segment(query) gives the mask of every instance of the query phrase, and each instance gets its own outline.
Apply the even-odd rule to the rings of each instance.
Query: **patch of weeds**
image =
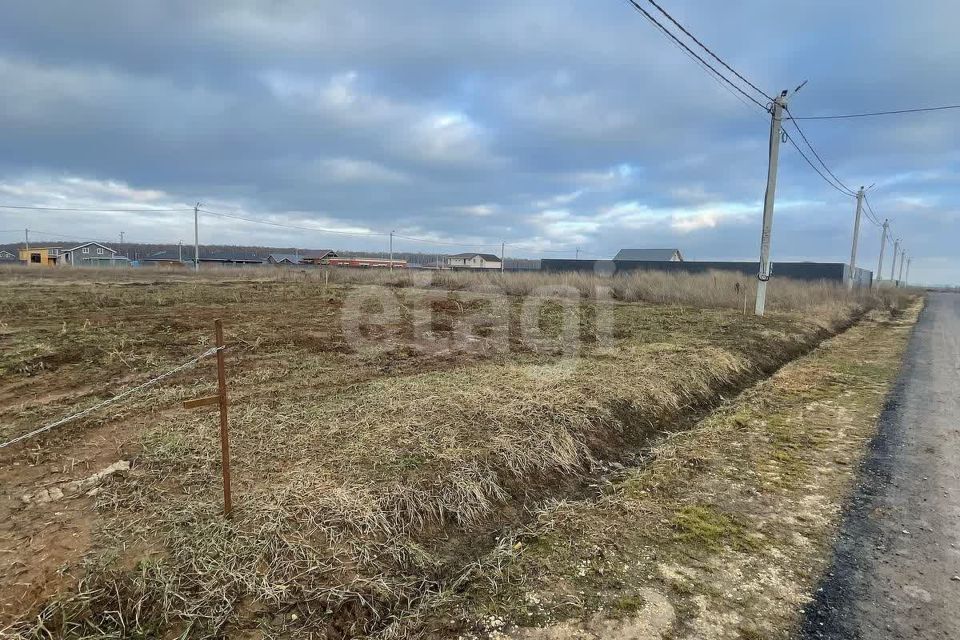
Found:
[[[622,594],[616,597],[608,604],[613,617],[627,617],[642,609],[646,603],[644,599],[638,594]]]
[[[746,535],[745,527],[730,516],[721,512],[711,505],[691,505],[683,508],[677,512],[671,522],[674,540],[683,544],[688,553],[695,556],[694,550],[705,549],[715,552],[720,551],[725,544],[738,549],[756,549],[759,544],[757,540]]]

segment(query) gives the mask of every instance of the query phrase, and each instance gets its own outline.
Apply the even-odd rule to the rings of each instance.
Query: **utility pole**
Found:
[[[180,262],[182,263],[183,261],[183,256],[182,251],[183,243],[181,239],[178,244],[178,250],[179,254],[178,257]]]
[[[854,284],[856,277],[856,262],[862,207],[865,189],[862,185],[856,195],[857,200],[851,254],[849,269],[848,289],[853,289]]]
[[[199,207],[201,203],[197,202],[194,208],[195,218],[195,254],[194,258],[195,266],[195,272],[199,272],[199,242],[198,221],[198,217]]]
[[[395,231],[391,230],[389,237],[389,269],[392,273],[393,269],[393,238]]]
[[[765,311],[766,289],[770,276],[770,249],[778,164],[779,152],[782,130],[782,112],[786,104],[787,91],[785,90],[774,100],[771,110],[771,118],[767,182],[764,200],[763,221],[762,228],[758,282],[755,312],[756,316],[763,316]]]
[[[887,243],[887,238],[889,227],[889,223],[888,219],[885,219],[883,224],[881,242],[877,272],[876,277],[876,281],[878,289],[882,278],[882,269],[886,243]]]
[[[30,249],[29,240],[29,229],[25,229],[25,247],[28,251]]]
[[[504,273],[505,267],[505,242],[502,242],[501,247],[501,273]]]
[[[910,268],[912,261],[912,257],[907,260],[907,264],[905,278],[904,280],[905,284],[909,285],[909,278]]]
[[[575,251],[575,260],[579,261],[580,248],[578,246]]]
[[[905,249],[901,253],[901,257],[899,269],[898,286],[903,280],[904,265],[906,258]]]
[[[895,277],[895,270],[901,239],[899,238],[895,241],[894,246],[893,257],[891,265],[890,280],[893,281],[894,286],[896,286]]]

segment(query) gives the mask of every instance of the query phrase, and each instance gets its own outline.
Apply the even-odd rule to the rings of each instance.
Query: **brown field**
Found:
[[[687,429],[720,403],[853,323],[866,312],[896,314],[908,298],[896,291],[854,293],[832,286],[774,281],[765,319],[743,314],[744,298],[752,305],[752,280],[724,274],[693,276],[640,275],[615,279],[583,276],[431,274],[267,269],[208,271],[102,271],[5,269],[0,275],[0,443],[96,403],[162,373],[210,348],[216,317],[226,325],[235,507],[232,519],[221,517],[219,442],[215,409],[184,410],[181,401],[215,392],[215,369],[211,358],[123,401],[0,452],[0,628],[23,637],[414,637],[438,633],[424,612],[451,593],[481,591],[487,577],[475,568],[502,544],[507,532],[529,525],[546,505],[599,495],[611,470],[644,468],[654,462],[663,436]],[[119,461],[130,462],[130,470],[92,477]],[[451,638],[471,623],[453,620]]]

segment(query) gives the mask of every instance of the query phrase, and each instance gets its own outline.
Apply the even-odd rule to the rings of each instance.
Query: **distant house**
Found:
[[[184,255],[182,249],[160,251],[142,258],[138,261],[145,266],[183,266],[188,262],[192,263],[192,259]]]
[[[61,247],[33,247],[29,248],[19,248],[19,262],[28,266],[56,266],[60,259]]]
[[[300,254],[300,264],[311,265],[323,265],[328,264],[330,259],[338,257],[338,254],[332,250],[318,250],[316,251],[305,251]]]
[[[297,254],[269,254],[266,261],[270,264],[281,265],[297,265],[302,264],[302,257]]]
[[[447,265],[452,268],[469,269],[501,269],[501,258],[493,254],[477,253],[461,253],[447,256]]]
[[[253,253],[241,252],[234,252],[227,250],[201,249],[199,260],[200,264],[211,264],[229,266],[259,265],[264,263],[265,259]],[[187,252],[178,249],[157,252],[143,258],[139,261],[145,265],[160,266],[173,266],[192,265],[194,261],[192,251]]]
[[[399,259],[378,258],[362,257],[345,257],[343,258],[337,257],[324,258],[324,262],[330,266],[354,268],[391,268],[407,268],[407,261]]]
[[[614,261],[659,262],[682,262],[684,259],[679,249],[621,249],[613,259]]]
[[[130,264],[127,257],[118,255],[117,251],[98,242],[88,242],[62,251],[61,258],[61,264],[75,266],[126,266]]]
[[[0,249],[0,262],[16,262],[19,258],[14,254],[12,252]]]

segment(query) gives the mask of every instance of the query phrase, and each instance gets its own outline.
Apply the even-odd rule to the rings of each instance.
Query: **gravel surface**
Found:
[[[912,337],[900,375],[881,417],[879,430],[861,473],[859,486],[848,508],[836,547],[833,565],[806,614],[800,637],[804,639],[908,638],[913,639],[960,639],[960,294],[931,293]]]

